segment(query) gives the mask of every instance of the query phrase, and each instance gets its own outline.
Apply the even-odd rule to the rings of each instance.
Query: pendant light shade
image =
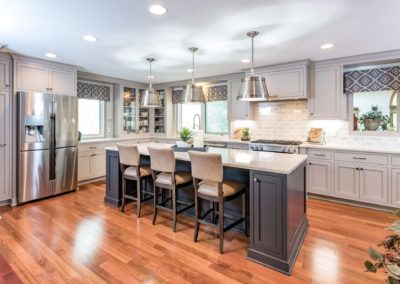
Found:
[[[252,44],[251,70],[249,74],[245,78],[241,80],[241,86],[239,91],[238,98],[241,101],[260,102],[264,101],[268,101],[269,96],[266,84],[265,78],[262,77],[255,74],[254,69],[254,37],[260,33],[253,31],[246,34],[251,38]]]
[[[148,63],[149,61],[150,67],[149,82],[149,86],[146,90],[143,98],[141,103],[141,107],[161,107],[162,105],[159,93],[155,90],[153,89],[152,84],[152,77],[153,79],[152,72],[152,62],[156,61],[155,60],[154,58],[147,58]]]
[[[201,86],[196,86],[194,78],[194,70],[195,72],[194,65],[194,53],[199,49],[195,47],[192,47],[188,49],[192,52],[192,80],[191,82],[187,84],[185,93],[184,102],[185,103],[205,103],[205,98],[204,94],[203,89]]]

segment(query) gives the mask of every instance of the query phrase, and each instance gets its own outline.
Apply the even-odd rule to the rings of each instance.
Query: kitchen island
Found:
[[[308,228],[308,223],[306,213],[306,191],[305,180],[307,155],[299,155],[218,148],[209,147],[208,152],[221,154],[224,167],[224,178],[242,182],[248,185],[248,211],[246,215],[249,221],[249,237],[248,259],[249,259],[287,274],[291,273],[297,256],[299,252]],[[118,147],[106,147],[106,188],[105,203],[119,207],[122,201],[121,181],[122,177],[119,165]],[[172,144],[150,142],[152,143],[138,143],[142,164],[150,164],[147,146],[158,147],[171,147]],[[176,152],[177,170],[190,172],[190,161],[188,153],[182,152]],[[227,202],[225,211],[230,214],[240,214],[242,202]],[[189,187],[180,199],[193,199],[193,188]],[[132,183],[127,188],[134,188],[136,184]],[[241,230],[241,226],[235,229]]]

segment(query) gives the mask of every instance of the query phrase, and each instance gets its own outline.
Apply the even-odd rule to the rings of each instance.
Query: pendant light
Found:
[[[153,89],[152,84],[152,78],[153,80],[152,71],[152,63],[156,60],[153,58],[146,58],[149,63],[150,67],[149,82],[149,86],[146,90],[143,99],[141,103],[141,107],[162,107],[160,96],[158,92]]]
[[[195,47],[192,47],[188,49],[192,52],[192,78],[191,82],[187,84],[186,89],[184,100],[184,103],[205,103],[205,97],[203,92],[203,88],[200,86],[196,86],[194,78],[194,70],[195,72],[194,65],[194,53],[199,49]]]
[[[254,71],[254,37],[260,33],[256,31],[251,31],[246,34],[251,38],[252,45],[251,70],[249,74],[247,74],[246,78],[241,80],[241,85],[238,96],[238,100],[243,101],[257,102],[268,101],[269,96],[268,91],[266,85],[265,78],[256,75]]]

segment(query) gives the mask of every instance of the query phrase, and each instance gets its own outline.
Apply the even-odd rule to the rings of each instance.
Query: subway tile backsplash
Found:
[[[324,129],[326,133],[326,141],[328,144],[349,145],[357,145],[368,146],[374,148],[400,148],[400,136],[380,135],[373,136],[371,135],[359,135],[351,134],[349,130],[349,125],[348,121],[340,120],[309,120],[307,101],[285,101],[281,102],[259,103],[255,105],[255,119],[252,121],[233,121],[231,127],[232,131],[238,127],[250,127],[250,134],[252,139],[264,138],[271,139],[282,139],[306,141],[308,132],[311,127],[320,127]]]

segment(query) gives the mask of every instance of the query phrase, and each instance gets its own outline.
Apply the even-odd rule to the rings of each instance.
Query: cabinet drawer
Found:
[[[321,159],[330,160],[332,156],[332,155],[331,151],[315,149],[310,149],[309,148],[308,153],[309,158],[317,159]]]
[[[365,163],[376,164],[387,165],[388,163],[388,156],[386,155],[372,154],[361,153],[347,152],[335,152],[335,160],[339,161],[343,161],[357,163]]]
[[[106,147],[109,145],[107,144],[99,144],[83,145],[82,144],[78,146],[79,152],[95,151],[100,150],[105,150],[105,146]]]
[[[391,165],[394,166],[400,166],[400,156],[392,156],[391,159]]]

